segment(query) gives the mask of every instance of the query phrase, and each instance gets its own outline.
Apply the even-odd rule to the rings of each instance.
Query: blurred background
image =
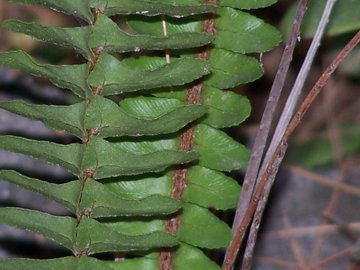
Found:
[[[360,198],[360,48],[359,45],[334,75],[292,138],[290,148],[275,184],[262,226],[260,238],[257,247],[253,269],[265,270],[280,269],[320,270],[329,269],[359,269],[360,252]],[[326,34],[309,76],[305,84],[304,95],[310,89],[336,54],[360,27],[360,0],[341,0],[336,3]],[[22,74],[14,70],[5,70],[0,67],[0,100],[22,99],[32,103],[51,104],[66,104],[73,101],[74,97],[68,92],[55,88],[45,80]],[[235,91],[248,97],[252,105],[252,115],[241,127],[228,129],[228,132],[251,148],[252,139],[256,133],[278,65],[282,50],[282,45],[278,48],[261,56],[265,72],[264,76],[256,82],[238,87]],[[0,224],[0,257],[14,257],[48,258],[66,255],[65,251],[41,237]],[[0,51],[15,49],[25,50],[41,61],[53,64],[69,64],[82,62],[84,60],[72,50],[36,41],[30,37],[0,29]],[[0,109],[0,134],[12,134],[35,138],[50,139],[57,142],[67,143],[73,140],[64,133],[50,131],[39,122],[29,120]],[[0,22],[9,18],[14,18],[46,24],[62,26],[74,26],[83,23],[73,18],[42,8],[10,4],[5,0],[0,0]],[[21,155],[0,151],[0,168],[15,169],[26,174],[57,183],[62,182],[70,176],[59,167],[49,165]],[[0,206],[19,206],[37,209],[60,215],[68,213],[63,207],[45,198],[0,180]],[[284,103],[303,61],[320,17],[325,0],[310,0],[310,6],[286,84],[281,102]],[[295,5],[298,1],[280,0],[276,5],[262,10],[250,11],[282,30],[285,40],[292,23]],[[241,183],[244,172],[234,172],[233,176],[237,177]]]

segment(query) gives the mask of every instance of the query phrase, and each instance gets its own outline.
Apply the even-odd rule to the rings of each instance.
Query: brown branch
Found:
[[[247,169],[235,216],[233,224],[233,233],[236,232],[250,202],[253,191],[256,183],[256,179],[258,174],[267,139],[270,129],[276,106],[277,106],[285,81],[286,76],[293,56],[293,52],[299,35],[301,22],[305,12],[308,0],[302,0],[298,8],[295,22],[289,39],[286,44],[272,88],[260,123],[260,126],[255,139],[250,160]]]
[[[337,260],[344,257],[347,257],[352,254],[353,250],[353,245],[344,249],[339,252],[328,257],[320,261],[315,264],[310,266],[312,270],[313,268],[314,267],[318,267],[325,266],[332,263]]]
[[[299,244],[297,239],[291,236],[290,237],[290,244],[292,251],[293,254],[296,261],[299,266],[298,269],[301,270],[307,269],[304,257],[301,251],[301,248]],[[291,226],[290,221],[288,216],[284,215],[283,218],[283,222],[285,226],[286,229],[291,228]]]
[[[300,31],[300,27],[307,7],[307,0],[302,0],[299,4],[296,13],[294,23],[291,34],[286,44],[270,93],[261,121],[260,126],[255,139],[249,164],[246,173],[233,224],[233,234],[235,234],[238,229],[241,220],[243,220],[247,209],[250,203],[253,192],[255,188],[265,147],[267,142],[276,107],[279,101],[285,82],[286,76],[288,72]],[[244,257],[244,263],[243,267],[250,267],[252,255],[247,252],[248,256]],[[248,245],[252,251],[255,245],[256,235],[249,239]],[[260,224],[260,219],[254,220],[254,224]],[[275,179],[276,172],[274,176]]]
[[[355,47],[360,41],[360,31],[355,35],[352,39],[341,51],[324,72],[309,93],[292,119],[283,136],[282,137],[281,141],[277,147],[275,153],[265,167],[265,171],[261,176],[259,183],[255,191],[252,199],[245,213],[244,218],[241,222],[226,255],[222,270],[229,270],[233,267],[237,254],[245,235],[245,233],[252,219],[254,213],[268,181],[274,170],[276,170],[276,163],[285,153],[287,147],[287,143],[290,137],[303,118],[304,114],[307,112],[322,89],[338,66],[344,59]]]
[[[332,234],[336,233],[340,230],[339,229],[338,225],[334,224],[329,225],[331,224],[322,225],[324,224],[319,224],[319,225],[299,227],[296,227],[287,229],[283,229],[270,232],[265,234],[265,237],[270,240],[277,239],[279,239],[291,237],[305,237],[303,236],[309,237],[313,235],[318,235],[319,233],[326,234]],[[355,222],[353,223],[348,223],[347,226],[352,230],[355,232],[360,232],[360,222]]]
[[[283,110],[270,144],[263,161],[259,174],[260,176],[264,171],[264,167],[273,154],[277,145],[280,141],[281,137],[284,133],[290,120],[293,115],[294,110],[300,96],[305,81],[317,51],[320,45],[320,40],[321,40],[335,2],[335,0],[328,0],[325,7],[314,37],[306,56],[303,64],[297,77]],[[252,258],[259,229],[260,226],[254,223],[255,220],[260,224],[270,193],[275,178],[274,176],[272,181],[268,181],[254,215],[254,220],[250,227],[249,238],[244,254],[242,269],[245,270],[250,270],[252,262]]]
[[[340,191],[344,193],[346,193],[357,196],[360,196],[360,188],[355,187],[342,182],[337,182],[327,177],[308,171],[298,166],[292,165],[286,165],[286,169],[293,173],[296,173],[304,177],[309,180],[332,188],[336,188]]]

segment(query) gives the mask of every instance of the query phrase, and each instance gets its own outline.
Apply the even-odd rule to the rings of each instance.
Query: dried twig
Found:
[[[277,239],[279,239],[291,237],[302,237],[307,236],[305,237],[315,236],[320,233],[325,234],[334,234],[339,232],[339,226],[336,224],[319,224],[317,225],[312,225],[301,227],[295,227],[287,229],[283,229],[266,233],[265,236],[269,241],[273,241]],[[360,233],[360,222],[354,222],[352,223],[348,223],[347,225],[352,231]]]
[[[294,113],[295,107],[302,92],[303,87],[313,62],[315,56],[320,45],[320,42],[323,36],[324,31],[329,19],[330,14],[336,1],[337,0],[328,0],[323,12],[322,17],[319,22],[316,32],[312,41],[301,68],[298,74],[292,89],[285,105],[279,121],[276,128],[274,135],[267,154],[268,159],[272,156],[278,143],[280,142],[281,138],[285,132],[285,130],[291,119]],[[267,161],[265,156],[265,165]]]
[[[290,236],[290,244],[294,258],[295,258],[297,263],[299,266],[298,270],[306,270],[307,268],[306,264],[305,259],[302,253],[301,248],[298,241],[299,240],[294,237]],[[291,226],[289,218],[287,215],[284,215],[283,218],[283,222],[285,226],[286,229],[291,228]]]
[[[285,80],[292,58],[294,49],[298,39],[302,19],[305,12],[308,0],[302,0],[298,8],[296,18],[291,35],[285,47],[273,85],[260,123],[260,126],[255,139],[251,157],[247,169],[242,189],[233,224],[233,233],[237,230],[240,222],[243,218],[251,199],[259,169],[273,117]]]
[[[250,222],[266,185],[269,180],[269,177],[273,175],[273,172],[277,170],[279,165],[278,163],[284,155],[287,147],[287,143],[290,137],[303,118],[305,113],[307,112],[322,89],[338,66],[344,59],[355,47],[360,41],[360,31],[355,35],[351,40],[341,51],[324,72],[311,90],[290,122],[288,127],[285,132],[270,161],[266,165],[264,174],[262,174],[258,185],[255,190],[253,197],[245,213],[244,218],[240,224],[226,255],[222,270],[228,270],[232,269],[234,263],[239,249],[241,245]]]
[[[235,216],[232,229],[234,235],[238,229],[240,222],[244,219],[245,213],[250,203],[261,163],[266,143],[274,115],[285,81],[293,55],[294,49],[296,45],[300,31],[300,26],[306,10],[308,0],[301,0],[297,9],[293,27],[291,34],[286,44],[279,66],[276,76],[274,80],[266,106],[260,123],[260,126],[255,139],[249,164],[246,173]]]
[[[328,0],[317,28],[317,30],[311,44],[299,73],[285,105],[268,150],[266,153],[259,175],[264,174],[265,166],[274,153],[277,145],[278,145],[293,115],[294,109],[300,97],[304,83],[308,74],[316,53],[320,45],[321,40],[330,15],[336,0]],[[264,212],[273,183],[273,181],[268,181],[254,216],[254,219],[250,228],[249,239],[246,246],[242,267],[243,270],[248,270],[251,268],[252,258],[257,237],[259,226],[253,222],[260,223]]]

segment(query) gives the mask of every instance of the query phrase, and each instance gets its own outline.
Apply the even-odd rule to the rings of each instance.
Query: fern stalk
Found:
[[[181,200],[187,184],[186,182],[187,168],[183,167],[184,168],[178,168],[173,171],[171,197],[175,199]],[[180,136],[180,145],[179,150],[184,151],[192,151],[194,142],[194,131],[195,125],[191,125],[182,132]],[[201,104],[201,95],[203,87],[202,81],[199,81],[186,91],[186,104]],[[173,252],[169,251],[162,251],[159,256],[160,264],[160,270],[173,270]],[[165,221],[165,229],[168,233],[175,234],[181,225],[181,218],[177,215],[176,215],[170,219]],[[216,34],[214,15],[209,15],[202,23],[202,31],[213,36]],[[209,51],[210,49],[207,45],[202,52],[197,53],[197,58],[203,60],[207,61],[209,57]],[[218,4],[218,0],[207,0],[206,3],[216,5]],[[164,36],[167,36],[166,21],[162,18],[164,26]],[[166,52],[166,59],[167,63],[170,63],[170,56],[169,52]]]

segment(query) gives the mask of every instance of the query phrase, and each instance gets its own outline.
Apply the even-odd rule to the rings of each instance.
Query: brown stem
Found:
[[[82,172],[81,176],[79,180],[81,181],[81,186],[80,191],[78,196],[76,216],[77,218],[77,222],[76,227],[78,227],[84,217],[87,218],[91,217],[93,210],[93,206],[86,209],[80,212],[79,207],[81,203],[84,190],[85,186],[88,181],[93,181],[93,178],[96,172],[96,168],[91,168],[93,169],[88,169]],[[88,76],[92,72],[104,48],[103,46],[92,49],[93,53],[93,57],[89,58],[87,63],[88,65]],[[91,128],[86,130],[86,132],[82,138],[82,144],[84,149],[86,148],[89,142],[90,138],[98,135],[100,131],[98,128]],[[74,248],[73,252],[76,257],[89,256],[91,249],[91,243],[88,243],[84,250],[79,251]],[[101,85],[98,87],[94,87],[91,89],[93,95],[99,95],[102,89]],[[97,15],[101,12],[97,9],[92,10],[94,17],[92,24],[93,25],[96,23]],[[88,107],[91,103],[91,100],[88,96],[86,99],[86,104]],[[77,237],[75,229],[74,239]]]
[[[181,199],[184,191],[186,187],[186,181],[187,167],[180,167],[175,169],[172,177],[173,183],[173,187],[171,193],[171,197],[177,199]],[[201,104],[201,93],[203,89],[203,83],[199,80],[196,84],[187,90],[186,104]],[[193,140],[194,126],[189,126],[180,136],[180,145],[179,149],[182,151],[191,151],[193,148]],[[162,251],[159,258],[160,264],[160,270],[172,270],[172,252],[167,250],[168,251]],[[175,234],[181,225],[180,216],[176,215],[170,219],[165,221],[165,229],[168,233]],[[203,32],[208,33],[214,35],[216,31],[215,28],[215,24],[214,15],[209,15],[209,18],[203,22],[202,28]],[[210,47],[206,47],[203,52],[197,54],[198,59],[208,60]],[[217,4],[218,0],[208,0],[206,3]],[[164,17],[162,18],[163,24],[163,29],[166,30],[166,25],[164,22]],[[166,51],[166,61],[169,61],[170,57]]]

